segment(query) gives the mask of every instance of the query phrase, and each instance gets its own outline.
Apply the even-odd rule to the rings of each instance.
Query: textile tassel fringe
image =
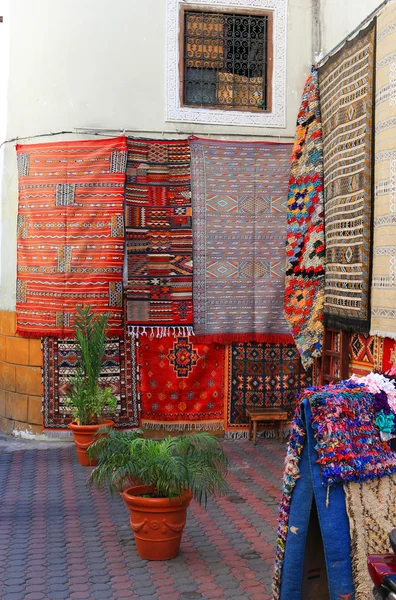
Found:
[[[156,326],[136,326],[128,325],[128,333],[131,337],[135,338],[139,338],[141,336],[147,336],[151,339],[158,338],[158,339],[171,336],[175,337],[186,337],[194,335],[194,331],[192,326],[174,326],[170,327]]]
[[[389,338],[395,340],[396,340],[396,336],[395,332],[386,332],[378,330],[370,330],[370,334],[371,336],[375,336],[383,338]]]
[[[261,334],[257,333],[247,334],[243,333],[239,334],[218,334],[213,334],[205,335],[195,334],[195,339],[197,343],[216,343],[225,344],[234,343],[255,342],[279,344],[295,344],[292,335],[288,334]]]
[[[249,432],[246,430],[238,431],[226,431],[224,435],[224,440],[241,440],[245,439],[247,440],[249,436]],[[278,431],[272,430],[258,430],[257,433],[257,438],[264,438],[268,439],[278,437]],[[284,437],[288,436],[290,432],[290,428],[284,428]]]
[[[175,431],[218,431],[223,429],[223,421],[203,422],[179,423],[148,422],[142,420],[141,424],[143,429],[156,430]]]

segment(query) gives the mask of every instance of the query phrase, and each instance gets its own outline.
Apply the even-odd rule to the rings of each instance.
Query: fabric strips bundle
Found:
[[[192,333],[193,318],[192,303],[192,217],[190,183],[190,153],[188,141],[142,140],[127,138],[128,154],[125,215],[126,229],[126,281],[127,321],[130,334],[137,337],[142,334],[153,335],[160,338],[167,335],[187,335]]]
[[[60,338],[73,336],[73,317],[76,305],[89,304],[94,313],[109,313],[110,335],[122,334],[122,278],[124,250],[124,233],[123,202],[127,151],[125,137],[94,141],[80,141],[27,145],[17,145],[19,188],[17,268],[17,334],[27,337],[54,336]]]
[[[323,180],[323,160],[322,131],[320,114],[318,78],[317,70],[313,69],[306,82],[301,105],[297,120],[297,126],[292,158],[288,201],[286,250],[287,262],[285,300],[285,315],[291,327],[294,340],[300,352],[303,365],[307,369],[313,362],[314,358],[321,356],[323,339],[324,267],[325,252],[324,247]]]
[[[214,141],[192,138],[190,142],[191,151],[192,191],[194,214],[194,332],[201,340],[222,342],[257,341],[283,343],[292,343],[292,338],[283,315],[283,306],[285,275],[285,251],[287,196],[291,148],[289,144]]]
[[[325,200],[325,234],[326,256],[325,294],[325,325],[332,328],[369,334],[370,319],[372,188],[372,170],[374,65],[375,20],[369,28],[363,31],[326,62],[319,72],[319,82],[323,131]]]
[[[396,150],[395,146],[396,124],[396,98],[394,69],[396,58],[396,3],[389,3],[377,18],[376,78],[375,137],[375,186],[372,297],[371,316],[371,334],[396,339],[396,182]]]

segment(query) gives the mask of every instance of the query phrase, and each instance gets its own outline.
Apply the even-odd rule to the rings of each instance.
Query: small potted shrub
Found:
[[[114,422],[105,418],[115,414],[117,401],[110,388],[102,387],[100,383],[100,374],[102,367],[107,338],[106,331],[109,316],[103,314],[96,316],[90,312],[90,306],[78,307],[74,328],[80,356],[76,373],[68,382],[70,394],[66,403],[72,413],[73,421],[69,426],[73,433],[80,465],[87,466],[95,464],[87,454],[87,450],[93,441],[100,427],[104,425],[108,427],[114,427]]]
[[[186,520],[188,506],[193,496],[199,503],[206,503],[208,497],[226,492],[228,488],[225,478],[227,474],[227,460],[219,440],[213,435],[206,433],[200,433],[179,437],[168,437],[162,440],[145,439],[134,432],[129,433],[113,432],[109,438],[97,440],[90,449],[90,454],[96,457],[98,461],[97,465],[90,475],[90,484],[95,483],[99,486],[105,482],[113,491],[122,488],[125,481],[131,481],[136,483],[123,491],[122,496],[130,512],[130,524],[135,536],[137,551],[140,557],[150,560],[165,560],[175,558],[178,554],[182,535]]]

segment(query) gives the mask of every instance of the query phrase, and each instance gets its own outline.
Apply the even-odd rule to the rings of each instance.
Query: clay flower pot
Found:
[[[69,426],[73,433],[79,462],[82,466],[96,466],[97,461],[94,459],[90,462],[87,452],[88,447],[92,444],[95,439],[96,434],[99,429],[104,426],[112,428],[116,425],[112,420],[106,420],[101,423],[94,425],[78,425],[75,423],[70,423]]]
[[[144,485],[138,485],[123,491],[122,496],[130,512],[130,524],[135,536],[138,555],[142,558],[149,560],[168,560],[176,557],[179,552],[182,534],[186,523],[187,509],[192,498],[192,493],[188,490],[180,497],[171,500],[164,498],[146,498],[142,496],[151,492],[152,487]]]

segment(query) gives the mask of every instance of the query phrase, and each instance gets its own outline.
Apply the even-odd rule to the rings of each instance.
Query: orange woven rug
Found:
[[[124,248],[124,231],[123,202],[127,152],[125,136],[111,139],[26,145],[17,145],[19,188],[17,270],[17,334],[27,337],[69,337],[73,335],[73,316],[77,305],[89,304],[95,313],[109,313],[110,334],[122,334],[122,279]]]

